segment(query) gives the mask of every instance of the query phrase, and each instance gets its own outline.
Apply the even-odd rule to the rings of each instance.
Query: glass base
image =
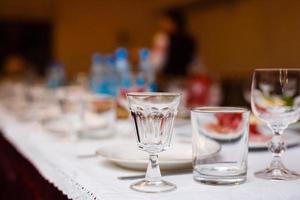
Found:
[[[194,176],[194,180],[201,183],[212,185],[238,185],[244,183],[246,180],[246,176],[242,175],[242,176],[222,177],[217,177],[205,176],[201,175],[203,176]]]
[[[246,167],[240,167],[228,165],[228,163],[217,163],[215,164],[205,164],[194,166],[193,175],[195,181],[206,184],[215,185],[236,185],[244,183],[246,181],[247,177]]]
[[[300,174],[293,171],[286,169],[288,168],[283,167],[279,168],[274,168],[270,167],[263,170],[259,171],[255,173],[254,173],[256,177],[268,180],[293,180],[298,179],[300,178]]]
[[[167,192],[175,190],[177,188],[176,185],[173,184],[169,182],[163,180],[159,181],[151,182],[152,181],[143,180],[141,181],[140,181],[131,185],[130,188],[136,191],[148,193],[154,193]]]

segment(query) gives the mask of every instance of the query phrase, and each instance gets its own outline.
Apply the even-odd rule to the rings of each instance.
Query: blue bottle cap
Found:
[[[116,59],[127,59],[128,54],[126,49],[122,47],[120,49],[119,47],[116,51]]]
[[[115,60],[113,55],[107,55],[106,57],[106,61],[107,65],[112,66],[116,65],[115,64]]]
[[[139,54],[140,60],[145,60],[149,58],[150,52],[147,48],[142,48],[139,50]]]
[[[95,64],[100,64],[102,62],[102,58],[101,54],[97,53],[94,53],[92,57],[92,63]]]

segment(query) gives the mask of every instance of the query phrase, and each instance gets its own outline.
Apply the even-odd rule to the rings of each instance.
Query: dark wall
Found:
[[[25,58],[27,62],[29,62],[33,69],[40,74],[44,73],[46,67],[50,61],[52,57],[52,27],[51,23],[47,22],[24,22],[4,21],[0,21],[0,58],[1,68],[2,70],[4,60],[11,55],[19,55]]]

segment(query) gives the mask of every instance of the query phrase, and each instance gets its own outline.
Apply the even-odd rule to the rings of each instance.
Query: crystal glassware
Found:
[[[85,92],[81,90],[81,88],[74,86],[66,86],[57,90],[57,98],[58,102],[62,115],[62,122],[63,122],[67,125],[69,130],[69,134],[71,141],[75,141],[79,138],[78,137],[79,130],[83,128],[83,116],[85,108],[85,102],[86,94]]]
[[[145,179],[131,185],[131,189],[142,192],[154,193],[170,191],[176,189],[176,185],[166,181],[162,180],[158,160],[158,153],[164,151],[169,148],[172,136],[174,120],[177,113],[177,109],[180,102],[181,93],[170,93],[148,92],[134,92],[132,93],[127,93],[127,95],[129,106],[136,130],[136,136],[137,144],[139,149],[149,153],[149,163],[148,165]]]
[[[272,131],[273,135],[272,140],[269,142],[268,147],[269,151],[274,155],[270,165],[264,170],[256,172],[255,175],[260,178],[266,179],[287,180],[296,179],[300,177],[298,173],[292,171],[286,168],[282,162],[281,157],[282,154],[285,150],[285,145],[282,139],[282,135],[289,124],[295,123],[299,119],[300,113],[300,69],[256,69],[253,75],[251,94],[251,104],[252,110],[255,116],[267,124]]]
[[[191,112],[192,132],[193,156],[193,174],[196,181],[207,184],[220,185],[239,184],[246,181],[247,173],[248,140],[249,126],[249,119],[250,111],[244,108],[232,107],[200,107],[196,108],[193,108]],[[215,145],[213,144],[222,143],[222,147],[215,156],[203,157],[203,149],[212,149]]]
[[[82,119],[81,128],[79,132],[79,136],[81,137],[93,139],[100,139],[110,137],[114,135],[115,131],[116,121],[116,117],[115,100],[113,97],[100,95],[91,93],[85,94],[84,103],[84,107]]]

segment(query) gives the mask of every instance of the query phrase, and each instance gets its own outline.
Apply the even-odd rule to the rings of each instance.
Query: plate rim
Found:
[[[297,134],[297,131],[290,129],[285,130],[287,131],[287,132],[283,134],[283,138],[285,135],[289,135],[294,138],[294,141],[289,143],[286,140],[285,143],[286,147],[290,147],[295,145],[299,145],[300,143],[300,136],[298,132]],[[249,141],[248,145],[249,149],[253,150],[258,149],[268,149],[267,144],[270,140],[266,142],[257,143],[259,142],[256,143],[256,144],[250,141],[250,137],[249,139]],[[298,139],[296,142],[295,138],[299,138]]]
[[[102,153],[101,154],[101,149],[105,148],[106,147],[112,146],[111,144],[107,144],[95,150],[95,153],[110,161],[117,163],[122,162],[124,162],[132,164],[147,164],[148,162],[148,160],[138,159],[127,159],[117,158],[113,158]],[[173,160],[159,160],[159,163],[163,165],[164,164],[188,164],[192,163],[193,159],[193,158],[192,154],[190,158]],[[215,143],[216,147],[217,147],[215,151],[204,156],[203,158],[207,158],[208,157],[213,156],[221,151],[222,148],[220,143],[217,142],[213,140],[207,139],[211,142]],[[181,142],[180,144],[188,145],[187,143]],[[119,141],[114,144],[115,145],[122,142],[120,141]],[[192,147],[192,144],[189,145]],[[141,151],[139,150],[137,149],[137,151]],[[126,142],[128,142],[127,140]],[[191,149],[192,151],[192,148]]]

